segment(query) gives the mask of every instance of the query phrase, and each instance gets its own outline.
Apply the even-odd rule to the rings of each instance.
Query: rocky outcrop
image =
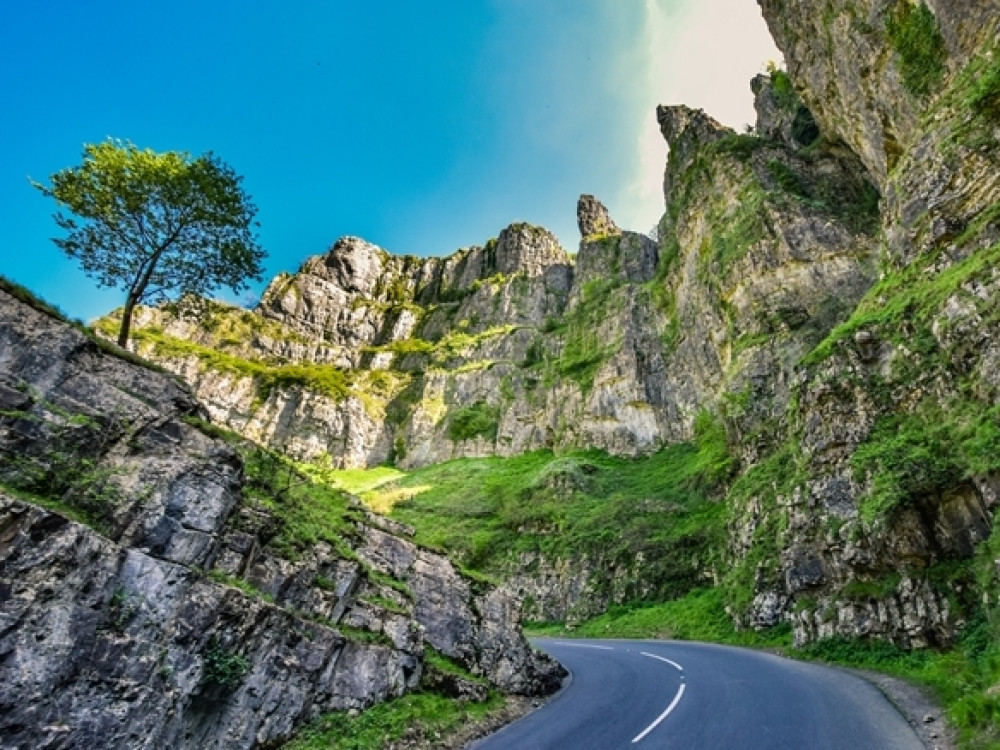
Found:
[[[593,235],[600,235],[619,234],[620,230],[611,218],[605,206],[594,196],[585,194],[580,197],[577,207],[577,216],[578,226],[581,237],[587,238]]]
[[[726,569],[709,575],[726,583],[735,620],[750,627],[792,621],[799,642],[830,635],[884,637],[908,646],[946,643],[964,617],[939,571],[963,561],[991,529],[998,464],[983,457],[998,391],[995,269],[1000,231],[1000,172],[997,168],[997,1],[923,2],[872,0],[759,1],[788,66],[753,79],[758,120],[752,132],[733,133],[700,109],[661,105],[656,116],[670,152],[663,183],[666,211],[654,239],[618,228],[596,197],[582,196],[578,204],[579,253],[571,259],[542,228],[512,224],[495,240],[440,258],[397,257],[356,238],[345,238],[294,273],[273,280],[257,311],[219,310],[215,329],[195,330],[167,310],[144,311],[136,347],[193,384],[214,419],[296,457],[343,468],[388,461],[407,469],[454,458],[593,448],[638,457],[692,438],[699,413],[722,416],[739,470],[730,488]],[[645,595],[628,564],[571,557],[517,560],[508,574],[543,616],[584,616],[622,598]]]
[[[731,530],[735,559],[762,559],[764,549],[779,562],[745,571],[756,591],[744,622],[757,625],[789,619],[798,643],[834,636],[889,639],[907,647],[949,644],[970,614],[991,598],[997,574],[984,568],[975,574],[974,549],[990,536],[996,505],[995,464],[972,458],[966,429],[991,430],[984,420],[996,402],[989,375],[997,324],[980,311],[998,290],[991,267],[999,238],[995,207],[999,200],[995,118],[982,103],[995,62],[996,3],[840,3],[792,4],[762,0],[761,6],[786,59],[794,88],[814,112],[827,140],[844,144],[857,152],[882,195],[879,229],[887,250],[882,281],[830,337],[806,357],[793,376],[794,401],[774,421],[793,436],[768,460],[798,467],[798,477],[740,497]],[[747,471],[766,476],[764,463]]]
[[[873,197],[849,154],[821,151],[803,157],[794,138],[787,143],[737,136],[701,112],[683,107],[660,107],[658,115],[672,152],[666,178],[671,211],[658,243],[643,234],[619,230],[602,204],[590,195],[579,199],[578,216],[583,237],[574,264],[545,230],[518,223],[503,230],[497,239],[444,258],[400,258],[353,237],[339,240],[325,257],[307,260],[298,274],[276,278],[265,293],[254,324],[240,323],[260,344],[256,352],[230,334],[238,325],[218,323],[219,335],[202,333],[163,311],[142,311],[136,336],[138,349],[191,382],[215,420],[297,457],[344,467],[372,465],[388,460],[409,468],[463,456],[508,455],[545,448],[593,447],[635,457],[690,436],[695,414],[755,382],[787,381],[790,364],[836,322],[836,312],[850,309],[870,283],[875,246],[871,241]],[[215,354],[219,349],[272,368],[277,356],[292,357],[287,366],[343,365],[349,386],[336,393],[320,393],[304,378],[262,391],[259,367],[226,367]],[[782,333],[789,353],[776,359],[767,338]],[[770,410],[779,411],[788,391],[783,385]],[[196,341],[204,350],[186,350],[175,341]],[[296,343],[277,347],[281,329]],[[770,84],[758,86],[760,98],[773,97]],[[220,319],[242,318],[244,312],[222,312]]]
[[[326,256],[309,259],[298,272],[273,281],[256,312],[219,309],[209,330],[196,330],[168,310],[143,310],[136,331],[136,348],[191,382],[214,420],[297,458],[337,467],[371,466],[388,460],[405,469],[467,456],[510,455],[541,449],[599,448],[618,455],[641,456],[693,437],[696,417],[705,410],[726,415],[739,456],[750,465],[771,451],[787,434],[782,419],[794,396],[795,366],[856,304],[875,279],[879,195],[865,178],[863,165],[847,150],[807,136],[811,115],[784,80],[773,74],[756,81],[761,135],[736,134],[696,109],[663,106],[657,115],[671,151],[665,178],[667,211],[657,239],[619,229],[597,199],[584,195],[577,206],[582,238],[573,262],[544,230],[523,225],[508,227],[496,240],[440,258],[397,257],[353,237],[338,241]],[[615,601],[647,595],[631,581],[636,571],[620,560],[535,560],[509,572],[544,616],[591,615]],[[557,571],[579,563],[581,580],[570,583]],[[341,386],[327,388],[334,367]],[[553,590],[557,579],[566,585],[564,597]]]
[[[903,266],[938,245],[955,238],[997,200],[996,172],[986,144],[995,140],[994,125],[976,121],[986,102],[976,105],[977,90],[988,100],[988,92],[975,86],[993,74],[1000,5],[994,0],[895,2],[859,0],[845,4],[825,1],[794,5],[780,0],[759,0],[769,27],[788,64],[790,77],[829,138],[841,140],[861,158],[885,199],[883,224],[891,255]]]
[[[5,656],[5,679],[0,695],[3,735],[12,747],[59,747],[91,744],[111,748],[250,748],[290,737],[300,724],[320,710],[362,708],[415,687],[420,677],[420,653],[350,640],[332,628],[321,626],[232,588],[216,584],[185,567],[134,548],[124,548],[67,518],[0,496],[0,518],[3,524],[2,562],[6,623],[0,644]]]
[[[426,643],[503,689],[534,695],[558,687],[560,668],[533,651],[517,630],[518,604],[491,587],[475,588],[442,557],[416,548],[402,529],[355,509],[339,546],[321,543],[294,559],[270,544],[282,521],[245,497],[243,461],[233,448],[196,427],[203,410],[179,380],[108,352],[75,328],[0,291],[0,418],[1,482],[29,493],[22,499],[0,490],[0,651],[4,678],[0,687],[0,734],[11,747],[248,748],[275,745],[321,711],[361,709],[419,686]],[[400,554],[413,558],[411,566],[385,566]]]

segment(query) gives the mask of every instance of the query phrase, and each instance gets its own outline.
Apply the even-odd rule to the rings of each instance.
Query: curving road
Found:
[[[756,651],[699,643],[662,641],[561,641],[544,639],[534,643],[560,661],[572,673],[568,686],[544,707],[471,747],[479,750],[653,750],[671,748],[699,750],[924,750],[923,744],[899,712],[871,683],[842,670],[799,662]]]

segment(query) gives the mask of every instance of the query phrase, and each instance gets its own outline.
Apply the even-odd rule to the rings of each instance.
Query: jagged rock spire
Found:
[[[598,234],[619,234],[621,231],[611,218],[606,207],[593,195],[585,194],[578,199],[577,214],[579,231],[584,238]]]

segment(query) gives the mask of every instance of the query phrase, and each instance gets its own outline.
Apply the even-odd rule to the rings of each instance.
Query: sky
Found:
[[[356,234],[396,254],[441,255],[488,240],[514,221],[527,221],[551,229],[570,252],[577,248],[576,201],[582,192],[598,195],[620,226],[645,233],[663,214],[662,178],[667,150],[654,118],[657,103],[700,107],[737,130],[754,121],[749,79],[770,61],[780,61],[754,0],[386,0],[366,3],[347,0],[34,0],[5,3],[0,30],[0,141],[8,146],[0,165],[0,272],[80,319],[90,320],[123,303],[122,291],[99,288],[50,241],[60,233],[51,217],[57,207],[29,184],[80,163],[83,145],[116,137],[156,151],[212,152],[242,176],[244,188],[258,208],[259,240],[266,253],[264,280],[239,297],[220,289],[219,297],[250,305],[270,278],[324,251],[340,236]]]

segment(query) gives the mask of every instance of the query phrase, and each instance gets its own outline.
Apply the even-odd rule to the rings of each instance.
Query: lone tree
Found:
[[[86,274],[97,279],[99,285],[119,288],[127,293],[118,340],[119,347],[127,344],[134,309],[138,304],[165,301],[187,295],[205,295],[221,285],[240,292],[248,279],[260,279],[263,254],[254,233],[256,208],[241,186],[242,178],[210,152],[196,158],[185,152],[157,153],[149,149],[141,150],[126,140],[84,145],[83,164],[52,174],[51,185],[32,184],[76,217],[57,212],[53,219],[68,235],[53,240],[67,255],[78,260]]]

